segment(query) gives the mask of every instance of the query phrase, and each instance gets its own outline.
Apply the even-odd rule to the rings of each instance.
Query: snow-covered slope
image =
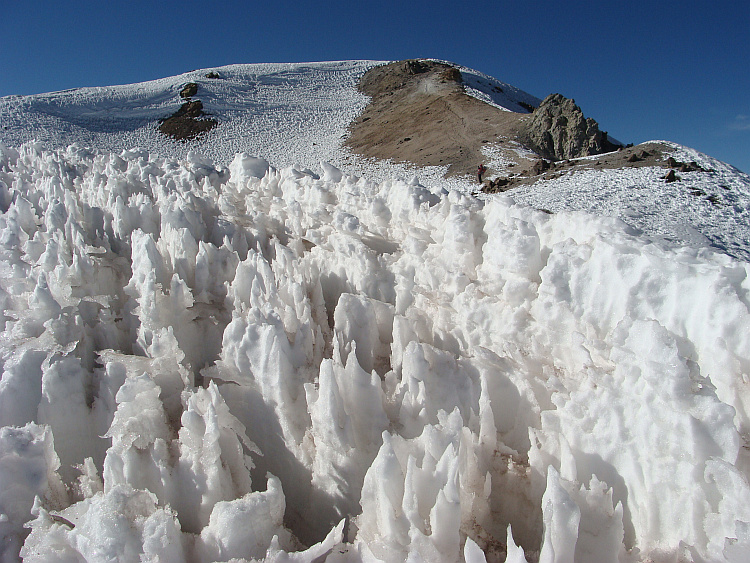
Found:
[[[322,160],[341,164],[341,139],[351,121],[366,105],[368,98],[357,91],[357,82],[367,70],[381,63],[376,61],[343,61],[339,62],[235,65],[193,71],[176,76],[142,83],[101,88],[84,88],[30,96],[9,96],[0,98],[0,140],[12,147],[31,140],[42,140],[51,148],[62,148],[74,143],[115,151],[138,147],[164,157],[181,158],[186,153],[186,144],[168,138],[158,132],[158,121],[174,113],[184,101],[178,94],[186,83],[197,83],[198,90],[194,98],[202,101],[206,113],[219,121],[219,125],[205,136],[190,144],[190,148],[218,162],[229,162],[236,152],[247,152],[267,159],[277,166],[286,166],[301,162],[314,164]],[[510,111],[525,111],[517,102],[538,105],[538,99],[512,86],[465,67],[460,67],[469,93],[487,102]]]
[[[708,247],[743,260],[750,260],[750,177],[730,165],[686,147],[662,141],[658,144],[668,149],[672,157],[682,162],[695,162],[703,169],[679,174],[680,181],[668,183],[664,181],[665,168],[654,166],[650,167],[576,170],[553,179],[543,179],[513,190],[509,193],[517,202],[554,212],[565,211],[583,211],[599,215],[616,217],[652,238],[699,248]],[[594,161],[597,157],[588,157],[582,160]]]
[[[242,153],[213,161],[179,144],[147,145],[159,137],[144,123],[100,133],[101,147],[57,147],[85,130],[64,103],[53,118],[27,110],[31,120],[47,120],[48,141],[0,148],[0,525],[2,559],[32,561],[528,561],[744,561],[750,548],[750,458],[748,454],[750,346],[749,266],[693,237],[691,245],[641,235],[606,212],[608,199],[635,215],[645,208],[627,204],[617,172],[601,170],[543,185],[550,199],[531,201],[551,214],[498,195],[482,199],[467,195],[468,185],[422,170],[422,181],[359,177],[316,158],[347,159],[338,139],[363,101],[353,86],[371,62],[313,65],[269,65],[255,92],[266,91],[258,125],[246,124],[204,96],[206,109],[227,126],[258,127],[248,146],[275,162]],[[146,107],[168,108],[187,77],[153,82]],[[745,206],[746,176],[702,159],[731,188],[735,205]],[[319,76],[292,89],[280,80],[275,94],[269,78],[277,70]],[[725,228],[724,248],[739,256],[747,247],[741,229]],[[256,67],[224,67],[221,106],[229,109],[231,72]],[[574,185],[599,215],[571,210]],[[144,150],[117,149],[118,135],[140,140]],[[3,98],[3,119],[17,108],[34,100]],[[654,190],[666,185],[645,167],[641,182]],[[387,163],[370,163],[374,176],[398,175]],[[24,140],[21,120],[7,138],[11,144]],[[303,114],[319,121],[290,124]],[[520,197],[536,198],[532,185]]]
[[[173,77],[141,83],[103,88],[84,88],[30,96],[12,96],[0,98],[0,120],[4,127],[0,137],[6,145],[15,146],[30,140],[41,140],[51,147],[64,147],[73,143],[116,151],[138,147],[165,157],[182,158],[188,149],[184,143],[170,139],[158,132],[158,121],[174,113],[184,101],[178,94],[185,84],[191,82],[198,84],[198,91],[194,98],[202,101],[205,112],[220,122],[215,129],[188,147],[218,162],[228,162],[236,152],[244,151],[266,158],[280,166],[301,162],[310,163],[333,159],[348,125],[364,106],[368,99],[356,91],[356,83],[362,74],[377,63],[369,61],[346,61],[327,63],[235,65],[194,71]],[[206,78],[210,72],[218,74],[219,78]]]

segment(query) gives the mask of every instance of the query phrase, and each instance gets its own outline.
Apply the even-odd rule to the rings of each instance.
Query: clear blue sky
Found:
[[[685,144],[728,162],[750,174],[750,1],[579,2],[485,1],[462,4],[440,0],[432,2],[402,0],[303,2],[158,1],[128,0],[63,2],[46,0],[17,2],[8,0],[0,10],[0,95],[37,93],[84,86],[98,86],[145,81],[196,69],[237,63],[372,59],[393,60],[421,57],[442,58],[482,71],[541,98],[554,91],[575,99],[586,115],[598,120],[602,128],[626,143],[660,138]]]

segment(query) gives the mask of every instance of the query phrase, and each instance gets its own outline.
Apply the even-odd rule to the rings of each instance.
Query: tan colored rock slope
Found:
[[[361,115],[352,123],[346,145],[356,154],[399,162],[409,162],[422,166],[448,165],[447,176],[474,174],[479,164],[487,160],[481,151],[483,145],[507,146],[502,155],[509,161],[520,164],[525,161],[512,148],[520,126],[530,115],[501,110],[464,93],[459,71],[445,63],[411,60],[392,63],[374,68],[367,72],[360,83],[360,90],[371,97],[372,101]]]

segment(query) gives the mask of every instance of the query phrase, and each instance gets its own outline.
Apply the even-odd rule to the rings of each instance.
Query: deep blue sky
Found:
[[[403,0],[303,2],[158,1],[128,0],[63,2],[30,0],[26,2],[5,2],[0,11],[0,95],[37,93],[84,86],[98,86],[145,81],[197,69],[235,63],[286,62],[356,59],[395,60],[420,57],[442,58],[479,70],[540,97],[556,91],[572,98],[609,133],[627,143],[661,138],[688,145],[728,162],[750,174],[750,1],[565,2],[535,1],[428,2]]]

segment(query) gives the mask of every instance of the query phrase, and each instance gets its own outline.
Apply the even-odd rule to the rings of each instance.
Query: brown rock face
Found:
[[[218,124],[217,120],[205,117],[203,111],[203,103],[199,100],[186,102],[171,116],[162,121],[159,129],[162,133],[175,139],[184,141],[194,139],[200,135],[210,130]]]
[[[488,144],[496,145],[504,140],[515,139],[519,121],[529,115],[500,110],[465,93],[460,70],[446,63],[426,60],[407,60],[376,67],[365,73],[359,84],[359,90],[371,97],[371,102],[360,116],[353,121],[345,144],[352,152],[370,157],[398,162],[409,162],[422,166],[448,166],[447,176],[468,175],[476,178],[477,166],[486,160],[481,148]],[[520,162],[518,155],[509,150],[506,159],[510,162]]]

